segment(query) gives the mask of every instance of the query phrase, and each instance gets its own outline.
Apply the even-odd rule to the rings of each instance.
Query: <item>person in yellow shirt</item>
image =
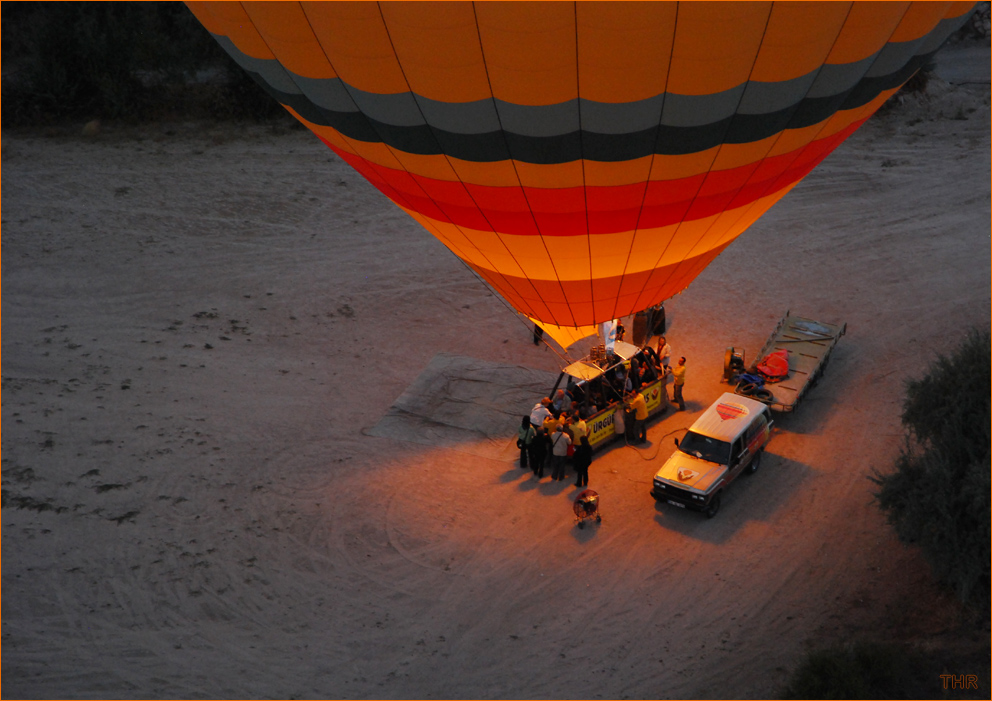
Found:
[[[640,393],[634,392],[629,404],[634,411],[634,425],[630,435],[634,436],[637,442],[646,442],[646,421],[649,415],[644,396]]]
[[[550,415],[543,420],[542,427],[547,437],[552,437],[560,423],[560,420],[551,415]]]
[[[588,436],[589,432],[586,422],[581,418],[578,411],[574,411],[567,429],[571,434],[573,440],[573,444],[577,446],[583,436]]]
[[[685,405],[683,397],[683,388],[685,381],[686,361],[686,357],[680,357],[676,366],[673,371],[674,381],[674,396],[673,403],[677,403],[680,410],[685,411]]]

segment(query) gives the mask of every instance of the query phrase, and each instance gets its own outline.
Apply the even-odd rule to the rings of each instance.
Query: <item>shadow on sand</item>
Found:
[[[803,483],[811,476],[813,469],[808,465],[773,454],[766,451],[759,470],[754,474],[741,474],[722,492],[722,503],[719,513],[711,519],[701,512],[678,507],[668,503],[655,501],[655,521],[662,527],[692,538],[715,544],[723,543],[730,539],[749,521],[767,521],[798,494]]]

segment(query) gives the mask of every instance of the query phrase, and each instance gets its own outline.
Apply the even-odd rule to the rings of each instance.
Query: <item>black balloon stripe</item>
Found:
[[[798,129],[822,122],[837,111],[862,107],[883,92],[897,87],[930,61],[934,52],[915,56],[902,68],[885,76],[864,78],[846,93],[821,98],[805,98],[795,105],[767,114],[738,114],[703,126],[683,127],[664,125],[626,134],[604,134],[582,130],[554,136],[536,137],[497,131],[475,134],[465,134],[442,130],[428,125],[398,126],[380,122],[354,111],[334,111],[319,107],[300,94],[289,94],[273,89],[255,72],[251,76],[276,99],[313,124],[332,128],[352,139],[367,142],[380,142],[404,152],[421,155],[438,155],[443,153],[455,158],[475,162],[496,162],[511,158],[532,164],[559,164],[583,159],[607,162],[619,162],[651,155],[681,155],[699,152],[724,143],[750,143],[772,136],[787,128]]]

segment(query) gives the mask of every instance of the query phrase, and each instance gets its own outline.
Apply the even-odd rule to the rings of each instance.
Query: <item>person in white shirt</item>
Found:
[[[548,407],[551,403],[551,399],[546,397],[535,405],[530,415],[530,422],[535,427],[541,427],[546,418],[552,417],[552,414]]]
[[[563,427],[559,425],[551,439],[552,449],[553,468],[551,477],[553,481],[557,480],[560,481],[564,479],[565,475],[565,465],[568,453],[568,448],[572,442],[568,433],[564,432]]]
[[[658,345],[657,354],[661,364],[662,375],[663,377],[668,374],[671,354],[671,349],[664,336],[659,338]]]
[[[571,395],[562,389],[558,389],[555,394],[555,397],[551,404],[551,409],[556,417],[558,416],[563,412],[570,410],[572,401]]]

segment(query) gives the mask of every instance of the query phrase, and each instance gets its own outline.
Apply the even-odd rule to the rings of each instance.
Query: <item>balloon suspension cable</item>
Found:
[[[505,299],[483,278],[470,266],[458,256],[452,253],[456,259],[490,291],[506,308],[512,312],[517,320],[528,329],[528,332],[532,337],[536,335],[530,325],[521,318],[523,315],[507,303]],[[542,333],[540,339],[558,358],[561,364],[559,369],[562,370],[573,362],[568,358],[567,353],[564,355],[556,350],[546,339]]]

